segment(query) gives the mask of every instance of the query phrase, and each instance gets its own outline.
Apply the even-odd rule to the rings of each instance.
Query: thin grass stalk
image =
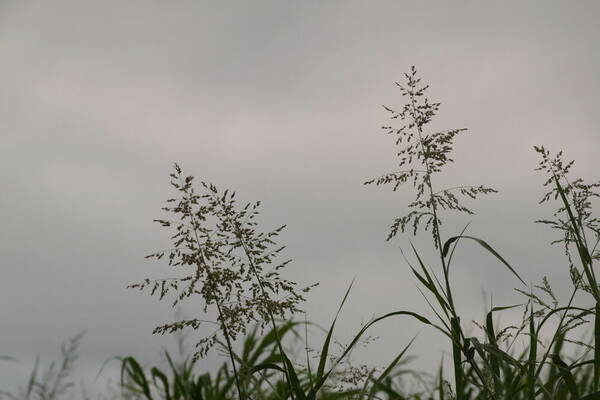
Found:
[[[393,370],[393,369],[398,363],[412,344],[416,338],[416,336],[411,339],[411,340],[404,348],[399,355],[394,358],[394,359],[373,383],[371,389],[367,398],[370,399],[374,398],[376,391],[382,384],[384,380]]]
[[[240,240],[242,243],[244,250],[256,279],[259,284],[261,291],[262,295],[267,298],[266,292],[262,281],[255,268],[254,263],[249,253],[246,245],[240,235]],[[271,311],[268,311],[272,327],[274,331],[278,349],[282,357],[285,355],[278,330],[275,320],[274,316]],[[290,379],[288,369],[286,363],[283,363],[284,368],[284,372],[287,384],[290,386]],[[290,395],[293,400],[293,392],[294,391],[290,390]]]
[[[413,160],[418,160],[421,169],[402,170],[398,173],[394,172],[365,182],[365,184],[375,183],[377,185],[394,183],[394,192],[399,185],[411,180],[417,189],[416,200],[408,205],[414,210],[402,217],[396,218],[389,234],[388,240],[397,234],[399,229],[404,231],[407,225],[412,222],[415,235],[421,218],[427,218],[425,230],[431,227],[434,244],[438,251],[443,275],[443,284],[433,273],[438,288],[423,267],[423,275],[413,268],[413,273],[436,298],[446,317],[446,321],[434,310],[437,317],[446,325],[450,324],[445,332],[452,342],[453,351],[458,360],[455,379],[462,391],[459,396],[467,396],[466,387],[467,380],[462,369],[462,354],[471,368],[471,373],[477,376],[476,380],[484,384],[486,380],[478,366],[469,354],[469,345],[460,325],[452,293],[449,274],[451,257],[446,260],[440,229],[441,223],[438,214],[440,209],[448,209],[473,214],[468,208],[461,206],[455,196],[449,193],[455,189],[461,189],[461,194],[473,198],[478,195],[496,191],[482,186],[457,186],[438,192],[433,191],[432,175],[440,171],[443,166],[452,161],[448,156],[452,149],[453,137],[466,129],[456,129],[438,132],[431,135],[424,134],[423,128],[437,112],[440,103],[430,103],[426,96],[422,102],[417,101],[430,86],[419,87],[420,79],[416,78],[416,69],[413,65],[409,73],[404,74],[408,82],[406,87],[396,82],[401,89],[403,96],[408,96],[409,100],[399,112],[384,106],[387,111],[392,113],[392,119],[404,120],[404,125],[398,129],[391,126],[381,127],[389,133],[397,136],[396,145],[405,143],[397,154],[400,158],[400,165],[413,164]],[[482,387],[477,382],[475,386]]]
[[[428,153],[429,149],[425,148],[422,136],[422,128],[420,124],[416,122],[419,138],[419,142],[423,154],[426,171],[425,181],[429,191],[431,210],[433,214],[433,224],[432,233],[435,245],[438,249],[443,272],[446,289],[446,294],[449,310],[452,314],[451,323],[451,331],[453,355],[455,379],[455,387],[457,400],[462,400],[464,390],[463,386],[464,382],[461,359],[461,351],[460,347],[461,339],[461,329],[459,319],[456,314],[448,276],[449,272],[446,263],[445,258],[442,252],[442,245],[437,213],[437,206],[431,180],[431,169],[429,163]],[[415,98],[411,95],[411,102],[413,109],[416,109]]]
[[[500,375],[499,360],[494,354],[490,353],[489,356],[490,363],[490,367],[492,371],[492,377],[494,382],[494,386],[493,390],[495,394],[501,388],[500,381]],[[493,346],[497,346],[496,335],[494,330],[493,317],[492,310],[487,314],[486,321],[486,334],[488,338],[488,342]]]
[[[598,291],[598,286],[592,266],[592,259],[586,243],[581,233],[585,229],[580,222],[575,218],[565,193],[561,186],[558,178],[555,173],[554,178],[559,193],[569,217],[575,237],[575,241],[586,277],[593,296],[596,302],[595,306],[594,331],[594,365],[593,386],[595,391],[597,390],[600,380],[600,295]]]
[[[533,306],[530,312],[529,325],[529,333],[530,337],[529,352],[528,368],[527,373],[527,399],[532,400],[535,398],[536,367],[537,349],[537,337],[534,322]]]
[[[438,386],[439,396],[439,400],[445,400],[444,380],[443,377],[443,357],[440,363],[439,374],[437,386]]]
[[[236,386],[240,400],[245,400],[244,392],[242,391],[238,373],[235,361],[233,354],[234,354],[230,337],[226,325],[223,319],[221,322],[222,329],[226,342],[230,359],[232,366],[234,374],[234,378],[236,383]],[[219,314],[222,315],[221,307],[220,302],[216,302]]]
[[[572,305],[577,289],[576,287],[571,296],[567,306],[555,309],[547,314],[538,325],[536,335],[539,337],[542,327],[549,319],[553,314],[564,311],[561,317],[557,328],[540,362],[536,372],[536,380],[540,374],[545,363],[550,354],[553,345],[555,346],[554,354],[560,354],[565,338],[561,331],[564,321],[569,310],[577,310],[583,312],[589,312],[589,310],[577,307]],[[556,368],[551,363],[551,371],[556,372]]]
[[[266,300],[268,297],[262,280],[256,269],[254,262],[247,245],[243,238],[241,230],[237,222],[234,224],[228,216],[227,211],[223,203],[219,202],[227,220],[235,230],[235,234],[241,244],[253,274],[259,285],[262,295]],[[271,322],[277,344],[278,349],[283,359],[285,354],[282,346],[280,337],[273,313],[269,309],[268,311],[269,317]],[[290,395],[293,400],[293,395],[288,368],[285,362],[282,363],[286,381],[290,390]]]
[[[425,172],[425,182],[429,192],[430,204],[430,208],[433,215],[432,227],[432,233],[435,245],[438,250],[444,276],[445,290],[450,313],[452,314],[451,322],[453,357],[458,356],[458,363],[454,360],[455,372],[455,379],[457,400],[464,398],[464,388],[465,382],[461,359],[462,346],[462,340],[464,336],[460,324],[460,320],[456,312],[449,279],[449,266],[446,262],[442,244],[440,228],[438,221],[438,215],[437,204],[434,193],[433,186],[431,179],[432,174],[428,155],[430,151],[423,142],[423,132],[421,124],[417,120],[416,115],[413,116],[419,137],[419,144],[421,148],[426,169]],[[470,363],[481,382],[485,384],[483,377],[476,364],[471,359]],[[411,104],[414,111],[416,108],[415,97],[411,95]],[[459,390],[459,382],[462,389],[463,390]]]
[[[451,333],[455,372],[455,380],[457,400],[462,400],[464,398],[464,389],[465,383],[464,372],[462,369],[462,358],[461,353],[466,350],[462,350],[462,340],[464,336],[460,324],[460,319],[457,314],[453,300],[449,278],[449,266],[446,262],[443,250],[440,228],[438,223],[437,208],[431,178],[431,170],[428,155],[429,149],[425,147],[422,137],[423,132],[420,124],[416,123],[419,137],[419,141],[423,154],[426,170],[426,174],[425,181],[429,191],[431,208],[433,216],[433,223],[432,233],[435,245],[438,250],[444,276],[445,290],[450,313],[451,313]],[[485,384],[482,374],[477,365],[470,359],[470,363],[481,382]],[[415,100],[413,96],[411,100],[413,107],[415,107]]]
[[[455,376],[455,387],[457,400],[461,400],[465,398],[464,395],[464,372],[462,368],[461,353],[460,342],[461,338],[460,321],[458,317],[452,317],[451,321],[452,349],[453,353],[453,360]]]
[[[557,368],[554,364],[550,364],[550,367],[548,372],[548,376],[546,384],[547,385],[551,382],[553,382],[558,376],[558,372]],[[555,343],[554,344],[554,354],[556,354],[560,355],[562,348],[564,344],[564,335],[560,334],[556,339]],[[550,400],[549,396],[548,398],[547,396],[548,400]]]
[[[600,304],[597,302],[595,306],[594,329],[594,366],[593,385],[594,391],[598,391],[599,384],[600,380]]]
[[[456,317],[454,310],[454,305],[449,280],[449,271],[446,264],[445,258],[442,252],[442,246],[440,230],[438,222],[437,209],[437,205],[434,194],[433,187],[431,180],[431,170],[429,162],[429,157],[427,156],[429,149],[425,147],[422,136],[423,134],[422,128],[420,124],[416,123],[419,137],[419,141],[423,155],[426,168],[426,174],[425,181],[428,187],[431,207],[431,210],[433,214],[433,225],[432,232],[435,245],[438,248],[443,271],[447,297],[450,308],[453,312],[453,316]],[[414,110],[416,108],[414,95],[411,100],[411,102]]]
[[[236,365],[234,355],[233,349],[230,336],[228,330],[226,326],[221,307],[219,300],[216,300],[215,303],[216,303],[220,319],[221,319],[221,325],[222,331],[226,341],[230,360],[231,361],[237,390],[240,400],[246,400],[240,383],[239,376]],[[201,248],[201,242],[198,235],[197,226],[198,226],[192,212],[190,216],[195,239],[198,247],[198,253],[200,257],[201,262],[207,265],[205,256]],[[184,185],[183,179],[179,178],[180,184]]]

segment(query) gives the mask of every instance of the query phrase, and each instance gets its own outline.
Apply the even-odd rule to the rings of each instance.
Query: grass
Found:
[[[290,260],[278,261],[284,247],[274,242],[282,227],[264,233],[258,228],[259,202],[238,206],[234,191],[219,191],[214,185],[202,182],[197,190],[191,176],[185,176],[176,164],[171,183],[178,194],[163,210],[171,215],[156,221],[171,230],[172,248],[149,255],[185,272],[181,279],[147,279],[130,287],[148,291],[162,300],[172,296],[174,306],[183,301],[201,302],[206,313],[210,307],[217,313],[216,321],[205,321],[204,316],[159,326],[154,333],[166,334],[213,325],[213,333],[199,339],[195,351],[179,362],[165,351],[166,367],[144,367],[134,356],[121,357],[120,392],[113,398],[182,400],[203,399],[283,399],[297,400],[344,399],[535,400],[600,399],[600,294],[594,269],[599,260],[600,220],[594,217],[592,203],[599,195],[600,183],[589,184],[571,177],[572,162],[565,162],[561,152],[554,155],[541,146],[534,149],[541,158],[537,169],[545,175],[544,185],[548,191],[540,203],[555,203],[557,212],[541,222],[560,234],[553,243],[564,247],[565,271],[573,285],[568,301],[561,304],[544,276],[539,285],[528,286],[514,267],[487,241],[463,230],[449,235],[442,231],[443,218],[448,212],[474,214],[462,201],[497,192],[485,185],[437,188],[438,176],[452,160],[453,139],[467,130],[463,128],[434,132],[427,131],[441,104],[428,100],[427,89],[413,67],[397,85],[406,102],[399,110],[387,107],[392,123],[382,128],[396,140],[399,170],[374,178],[365,184],[391,186],[394,192],[411,185],[416,198],[402,207],[407,212],[392,222],[387,240],[406,235],[429,235],[438,260],[426,260],[410,240],[404,239],[411,251],[404,256],[408,269],[413,275],[433,317],[427,317],[421,312],[402,310],[382,313],[360,328],[338,356],[331,356],[337,319],[352,289],[350,285],[317,353],[316,364],[306,348],[305,361],[294,359],[288,345],[298,340],[307,347],[307,321],[302,322],[300,306],[311,287],[301,287],[280,275]],[[366,367],[353,368],[348,362],[351,352],[366,337],[371,327],[389,318],[411,318],[441,333],[451,351],[451,372],[441,364],[435,377],[410,369],[406,354],[413,341],[406,343],[390,364],[379,369]],[[476,245],[515,279],[519,296],[512,304],[491,307],[480,325],[482,336],[471,336],[465,330],[455,300],[451,276],[455,250],[466,241]],[[63,347],[63,362],[51,365],[46,373],[40,375],[37,362],[27,383],[15,392],[0,391],[0,399],[61,399],[73,388],[68,376],[72,372],[79,336]],[[212,373],[196,373],[196,362],[215,347],[223,350],[229,360]],[[517,326],[497,326],[497,315],[509,310],[522,312],[522,323]],[[577,336],[584,325],[591,332],[591,341]],[[516,350],[515,342],[525,340],[526,346]]]

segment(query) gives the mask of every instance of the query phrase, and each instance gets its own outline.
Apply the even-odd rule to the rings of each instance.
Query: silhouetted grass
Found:
[[[599,258],[600,220],[592,215],[592,201],[599,196],[600,183],[588,184],[569,175],[573,162],[563,162],[561,151],[554,156],[542,146],[535,148],[541,159],[537,169],[545,173],[548,192],[540,203],[555,202],[557,211],[547,219],[539,220],[561,234],[553,243],[564,247],[566,272],[574,286],[568,301],[560,303],[545,277],[530,289],[517,270],[486,240],[462,231],[449,234],[442,231],[445,212],[475,213],[463,204],[463,197],[472,199],[497,191],[484,185],[437,188],[437,176],[452,159],[453,141],[465,128],[428,133],[429,124],[441,106],[426,97],[427,85],[423,85],[414,67],[405,76],[405,82],[397,84],[406,103],[397,110],[386,106],[393,123],[382,128],[396,139],[399,170],[375,178],[365,184],[390,185],[394,191],[411,184],[416,199],[403,207],[406,213],[392,221],[388,241],[405,232],[430,235],[437,261],[425,260],[420,251],[408,241],[411,252],[404,257],[434,318],[409,310],[386,310],[356,331],[351,341],[334,357],[331,350],[337,318],[351,290],[351,283],[318,351],[314,366],[306,349],[306,360],[293,360],[285,344],[293,340],[307,340],[306,322],[300,324],[300,305],[311,286],[303,289],[279,275],[290,260],[276,261],[283,248],[274,241],[284,226],[264,233],[257,223],[259,202],[237,207],[234,191],[220,191],[212,184],[203,183],[197,192],[191,176],[185,176],[176,164],[171,183],[179,195],[163,209],[173,217],[156,220],[163,226],[173,228],[171,249],[156,252],[149,257],[168,260],[169,266],[187,270],[183,278],[146,280],[131,287],[148,289],[162,299],[174,293],[173,306],[184,300],[200,300],[205,311],[214,306],[218,319],[208,322],[204,316],[159,326],[154,333],[170,333],[207,324],[215,326],[213,334],[199,339],[196,350],[179,362],[165,351],[166,367],[144,367],[134,356],[121,357],[120,398],[180,400],[252,399],[257,400],[377,399],[502,400],[600,399],[600,292],[595,271]],[[406,353],[413,341],[404,344],[391,363],[381,368],[351,368],[346,360],[373,325],[390,318],[411,318],[441,333],[451,351],[452,371],[445,371],[442,362],[435,377],[408,368]],[[514,278],[520,296],[511,304],[491,307],[479,325],[483,334],[478,337],[467,334],[461,322],[461,312],[456,306],[451,277],[453,254],[465,241],[477,245]],[[42,400],[64,398],[72,387],[71,374],[79,335],[63,346],[63,360],[40,374],[37,360],[28,382],[15,392],[0,391],[0,398]],[[215,346],[224,350],[229,360],[211,373],[197,373],[196,362]],[[496,326],[495,316],[507,310],[520,310],[523,316],[520,326]],[[579,339],[576,328],[589,323],[591,343]],[[527,345],[517,351],[513,343],[524,338]],[[417,389],[406,389],[406,382],[418,382]],[[557,326],[548,334],[550,320]]]

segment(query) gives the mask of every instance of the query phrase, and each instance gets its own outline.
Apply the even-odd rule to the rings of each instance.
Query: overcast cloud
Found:
[[[391,220],[402,213],[414,194],[409,185],[399,192],[362,186],[364,180],[395,169],[395,151],[391,140],[378,129],[389,117],[380,105],[399,106],[403,100],[394,84],[414,64],[431,87],[430,97],[443,103],[434,127],[470,129],[456,141],[455,162],[437,182],[440,186],[483,183],[500,191],[472,204],[478,216],[451,218],[443,233],[450,236],[471,220],[470,232],[489,241],[533,284],[546,274],[557,288],[569,288],[560,248],[548,248],[552,233],[532,221],[549,215],[550,208],[538,207],[543,177],[533,171],[538,161],[531,147],[539,143],[577,160],[575,172],[587,179],[598,179],[600,86],[599,3],[591,1],[316,2],[268,1],[68,1],[34,2],[1,0],[0,5],[0,221],[0,269],[0,354],[15,356],[19,362],[0,364],[0,389],[25,380],[37,353],[46,361],[56,357],[61,340],[87,329],[81,348],[81,375],[90,382],[106,358],[131,354],[147,362],[157,362],[160,347],[172,344],[172,338],[152,336],[153,327],[175,317],[169,305],[124,287],[131,282],[167,275],[166,265],[144,261],[143,256],[168,244],[168,233],[151,222],[171,193],[167,179],[174,161],[195,177],[236,190],[243,200],[263,200],[262,219],[265,229],[286,223],[289,227],[281,239],[294,262],[286,273],[303,284],[320,282],[305,305],[309,320],[329,324],[349,282],[356,276],[356,284],[338,330],[342,341],[373,315],[400,309],[429,312],[399,251],[409,245],[409,235],[385,242]],[[453,277],[464,322],[483,314],[483,289],[502,305],[521,301],[512,289],[519,282],[479,249],[466,243],[458,254]],[[442,337],[409,321],[396,321],[372,332],[382,338],[356,358],[369,363],[384,363],[393,356],[386,347],[401,349],[416,333],[421,332],[413,348],[418,368],[432,368],[448,348]],[[433,263],[436,259],[426,238],[415,242]],[[206,369],[223,361],[214,353],[205,364]],[[185,309],[190,316],[199,306],[191,305]]]

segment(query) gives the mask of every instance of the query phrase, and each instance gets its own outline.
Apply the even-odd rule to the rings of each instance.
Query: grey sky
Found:
[[[408,247],[408,235],[386,244],[387,227],[412,197],[410,186],[399,192],[361,186],[366,179],[394,169],[395,148],[379,127],[389,121],[381,105],[398,106],[403,101],[394,84],[412,64],[432,87],[429,96],[443,103],[434,128],[469,127],[469,133],[456,141],[455,161],[438,185],[487,184],[501,191],[472,205],[479,215],[449,219],[445,233],[451,235],[472,219],[471,233],[491,241],[521,272],[528,282],[536,283],[547,273],[558,287],[567,280],[559,249],[546,246],[552,235],[532,220],[548,216],[550,209],[537,207],[543,177],[532,171],[538,161],[531,147],[539,143],[577,160],[576,172],[588,179],[598,179],[600,83],[599,2],[473,2],[341,2],[59,1],[48,2],[0,1],[0,195],[2,274],[0,281],[0,354],[16,356],[19,364],[1,364],[0,388],[26,376],[36,354],[52,359],[61,340],[87,328],[80,355],[86,374],[93,376],[106,358],[129,353],[149,362],[157,360],[159,348],[173,340],[150,335],[154,326],[174,318],[169,305],[124,287],[131,282],[167,274],[165,265],[143,261],[144,255],[168,243],[168,235],[152,222],[169,193],[168,174],[174,161],[193,176],[235,189],[244,200],[263,200],[262,222],[268,227],[288,223],[282,242],[288,244],[287,255],[295,259],[287,274],[305,284],[320,282],[305,307],[310,320],[327,325],[353,276],[358,279],[340,323],[339,336],[343,341],[372,315],[403,308],[428,313],[397,247]],[[482,287],[500,304],[514,304],[516,280],[479,249],[466,244],[457,258],[454,278],[465,322],[482,315]],[[415,333],[421,332],[412,353],[423,355],[415,365],[429,369],[446,347],[439,336],[408,321],[397,321],[373,332],[382,338],[359,357],[368,362],[386,362],[391,345],[400,350]],[[428,240],[415,240],[433,262]],[[220,360],[213,354],[208,366]]]

